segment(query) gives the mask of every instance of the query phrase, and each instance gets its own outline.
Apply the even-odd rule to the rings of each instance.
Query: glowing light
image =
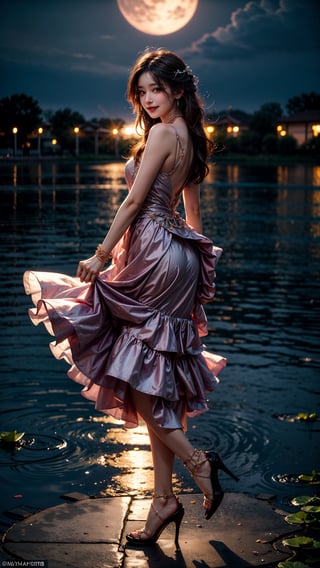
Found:
[[[282,128],[283,129],[282,125],[278,125],[277,127],[277,131],[280,132],[281,132]]]
[[[236,133],[238,133],[240,129],[239,126],[234,126],[233,128],[233,132]]]
[[[212,134],[215,130],[214,126],[210,125],[206,127],[206,129],[208,133],[208,134]]]
[[[12,131],[13,132],[14,144],[14,156],[17,156],[17,138],[18,128],[16,127],[14,127]]]
[[[280,136],[283,137],[287,135],[287,131],[283,129],[280,131]]]
[[[230,133],[233,131],[233,127],[232,126],[228,126],[227,128],[227,132]]]
[[[43,132],[43,128],[41,127],[39,127],[38,130],[38,156],[41,157],[41,136]],[[40,186],[40,183],[39,184]]]
[[[57,139],[53,138],[55,139],[52,139],[51,143],[53,144],[51,145],[57,145]]]
[[[112,131],[112,134],[115,136],[117,136],[119,132],[120,131],[116,128],[115,127]]]
[[[135,134],[135,130],[134,126],[129,125],[123,128],[123,134],[126,136],[130,137],[134,135]]]
[[[313,125],[312,126],[313,134],[315,137],[319,136],[320,132],[320,124],[315,124]]]
[[[75,139],[75,154],[78,158],[79,152],[79,134],[80,130],[79,127],[74,127]]]

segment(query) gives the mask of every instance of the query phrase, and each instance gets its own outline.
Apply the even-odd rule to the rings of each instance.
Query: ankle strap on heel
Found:
[[[166,494],[164,495],[158,494],[154,492],[152,495],[153,498],[157,499],[162,498],[166,500],[167,500],[172,497],[175,497],[174,493]]]
[[[185,467],[193,474],[196,472],[199,467],[207,461],[207,458],[205,452],[201,450],[195,449],[192,454],[191,457],[184,462]]]

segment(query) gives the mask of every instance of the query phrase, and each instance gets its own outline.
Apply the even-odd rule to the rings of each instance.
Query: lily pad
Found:
[[[299,511],[299,512],[287,515],[286,517],[285,515],[285,521],[289,523],[290,524],[306,524],[307,519],[308,517],[307,513],[303,511]]]
[[[16,429],[11,432],[1,432],[0,434],[1,440],[7,443],[16,443],[20,441],[24,435],[25,433],[23,432],[17,433]]]
[[[305,482],[306,482],[309,484],[320,484],[320,473],[313,470],[311,475],[303,474],[299,475],[299,480]]]
[[[317,420],[317,414],[313,412],[314,413],[298,413],[297,415],[297,419],[301,421],[313,422]]]
[[[298,537],[285,539],[282,540],[282,544],[289,547],[296,548],[313,548],[313,544],[314,542],[313,538],[309,537],[302,536]]]
[[[316,514],[320,513],[320,506],[311,505],[309,506],[304,506],[303,505],[302,510],[308,513],[312,513]]]
[[[283,561],[285,562],[281,562],[278,564],[278,568],[310,568],[310,566],[302,562],[298,561]]]
[[[291,503],[295,506],[300,506],[302,507],[307,505],[311,503],[320,503],[320,498],[316,496],[297,496],[291,500]]]

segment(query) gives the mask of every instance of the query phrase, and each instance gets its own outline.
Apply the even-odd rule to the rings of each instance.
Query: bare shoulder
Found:
[[[151,135],[153,139],[156,138],[175,138],[176,136],[176,132],[172,125],[164,123],[155,123],[151,128],[149,132],[149,139]]]
[[[144,154],[148,155],[150,151],[154,155],[155,151],[159,158],[163,160],[166,159],[173,150],[175,142],[175,132],[173,128],[168,124],[161,123],[157,123],[151,127],[148,137]]]

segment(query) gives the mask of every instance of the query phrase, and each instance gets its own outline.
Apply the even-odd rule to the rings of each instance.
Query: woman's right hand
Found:
[[[94,282],[96,278],[99,274],[103,266],[102,261],[95,255],[88,259],[80,261],[78,265],[76,276],[79,277],[81,282]]]

